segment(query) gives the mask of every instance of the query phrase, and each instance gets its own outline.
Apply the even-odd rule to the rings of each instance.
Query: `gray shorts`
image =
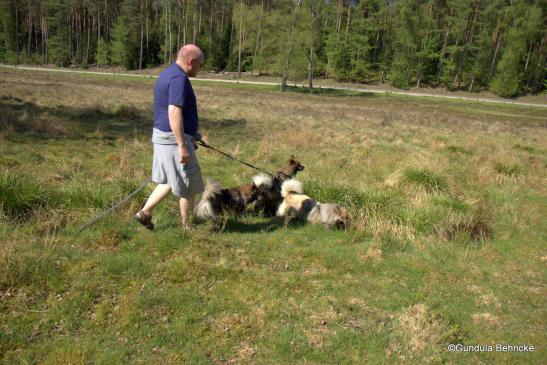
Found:
[[[153,151],[154,149],[152,172],[152,182],[159,184],[168,184],[171,188],[174,195],[184,198],[190,198],[196,194],[203,192],[204,188],[204,184],[191,136],[185,135],[187,149],[190,155],[190,161],[185,164],[181,164],[177,144],[165,144],[153,143]]]

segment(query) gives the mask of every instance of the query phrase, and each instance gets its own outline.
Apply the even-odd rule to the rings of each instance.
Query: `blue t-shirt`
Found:
[[[160,74],[155,84],[154,91],[154,128],[164,132],[172,132],[169,122],[168,115],[168,105],[174,105],[182,107],[182,112],[184,131],[185,134],[194,135],[198,132],[198,118],[196,98],[189,79],[185,72],[177,63],[173,63]]]

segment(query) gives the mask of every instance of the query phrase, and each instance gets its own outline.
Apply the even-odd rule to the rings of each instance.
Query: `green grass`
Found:
[[[390,364],[542,363],[545,357],[544,252],[547,206],[544,184],[545,117],[534,109],[515,108],[391,97],[358,98],[344,95],[287,93],[195,83],[208,143],[274,173],[291,153],[307,167],[298,176],[307,194],[320,201],[342,203],[352,214],[351,228],[344,231],[256,216],[229,217],[223,232],[211,231],[211,223],[195,221],[195,230],[187,234],[180,229],[177,202],[172,195],[154,211],[155,232],[148,231],[132,220],[132,215],[143,205],[152,184],[122,208],[81,232],[76,229],[135,189],[150,174],[150,130],[151,82],[68,75],[48,76],[17,71],[17,75],[0,73],[6,87],[0,92],[4,122],[0,134],[0,364],[131,363],[193,364],[226,363],[287,364],[301,363]],[[203,173],[228,186],[249,182],[255,172],[205,148],[197,150]],[[533,344],[535,353],[451,353],[446,350],[447,343],[480,344]],[[100,89],[97,99],[85,98]]]

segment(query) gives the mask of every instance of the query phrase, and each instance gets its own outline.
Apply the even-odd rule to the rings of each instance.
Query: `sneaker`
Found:
[[[135,214],[134,219],[144,226],[148,229],[150,230],[154,230],[154,225],[152,222],[152,215],[141,210]]]

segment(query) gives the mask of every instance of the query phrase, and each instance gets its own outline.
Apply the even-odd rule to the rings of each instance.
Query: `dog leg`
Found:
[[[277,210],[276,214],[278,217],[282,217],[286,215],[287,211],[287,206],[285,202],[282,202],[279,206]]]

